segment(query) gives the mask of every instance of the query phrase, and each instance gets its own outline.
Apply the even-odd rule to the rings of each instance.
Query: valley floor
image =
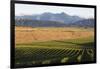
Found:
[[[94,61],[95,50],[94,41],[94,33],[92,29],[85,29],[79,28],[81,29],[73,28],[28,28],[28,29],[21,27],[20,28],[16,27],[15,34],[16,32],[15,39],[16,37],[15,54],[15,65],[16,67],[27,66],[34,66],[50,64],[58,64],[63,63],[61,64],[75,63],[90,62]]]

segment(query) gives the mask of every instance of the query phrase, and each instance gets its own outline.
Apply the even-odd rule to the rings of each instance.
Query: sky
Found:
[[[58,6],[54,6],[42,5],[38,5],[24,4],[15,4],[15,16],[28,15],[32,15],[41,14],[45,12],[58,13],[62,13],[63,12],[69,15],[82,17],[83,18],[94,18],[94,8],[84,8],[80,7],[82,8],[78,7],[71,7],[67,6],[69,7],[65,6],[67,7],[62,6],[64,7]]]

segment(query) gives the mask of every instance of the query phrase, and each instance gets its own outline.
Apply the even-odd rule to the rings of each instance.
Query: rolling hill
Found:
[[[94,19],[90,18],[91,19],[86,19],[82,20],[72,23],[68,24],[69,26],[78,27],[94,27],[95,23]]]
[[[60,13],[54,13],[56,14],[47,12],[39,15],[27,15],[19,16],[15,16],[15,25],[18,26],[24,26],[39,27],[94,27],[94,24],[95,22],[93,18],[84,19],[86,18],[81,18],[78,16],[72,16],[65,13],[64,12]]]
[[[67,25],[67,24],[59,22],[53,21],[44,21],[32,20],[27,19],[24,19],[20,20],[16,20],[15,22],[15,26],[23,26],[36,27],[66,27]]]
[[[66,23],[66,24],[75,22],[81,20],[85,19],[78,16],[72,16],[65,13],[64,12],[60,13],[55,13],[45,12],[45,13],[38,15],[26,15],[20,16],[16,16],[15,19],[29,19],[41,21],[53,21]]]

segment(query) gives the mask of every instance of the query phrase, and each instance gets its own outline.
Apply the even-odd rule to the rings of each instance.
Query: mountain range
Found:
[[[94,27],[94,19],[92,18],[87,18],[89,19],[82,18],[78,16],[72,16],[65,13],[64,12],[60,13],[53,13],[48,12],[38,15],[27,15],[19,16],[15,16],[15,25],[18,26],[25,26],[40,27],[60,27],[73,26],[78,27],[76,26],[80,27],[78,26],[83,27]]]

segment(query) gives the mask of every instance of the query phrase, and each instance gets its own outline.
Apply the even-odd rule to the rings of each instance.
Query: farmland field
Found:
[[[66,64],[69,63],[74,63],[72,62],[78,63],[90,61],[94,61],[94,32],[93,28],[75,28],[71,27],[67,28],[63,27],[65,28],[40,28],[24,27],[16,27],[15,30],[15,44],[16,42],[15,49],[15,65],[16,67],[25,66],[31,66],[29,65],[35,66],[43,64],[49,64],[66,63]]]

